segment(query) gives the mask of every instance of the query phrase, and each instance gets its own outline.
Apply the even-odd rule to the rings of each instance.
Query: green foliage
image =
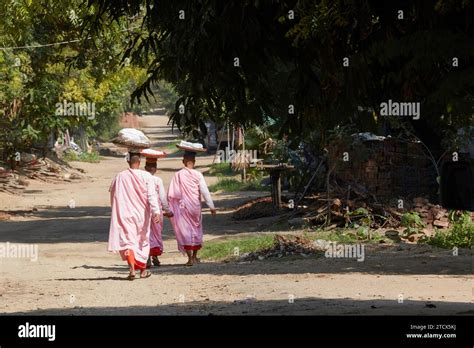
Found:
[[[367,209],[361,207],[349,212],[349,216],[352,217],[357,218],[357,224],[353,222],[347,226],[347,224],[346,223],[346,227],[357,227],[358,225],[362,225],[357,228],[357,233],[360,237],[364,237],[369,235],[369,229],[373,221],[371,216],[372,216]]]
[[[450,214],[453,224],[452,228],[448,232],[438,230],[434,236],[426,240],[427,243],[438,247],[451,249],[455,247],[462,248],[472,248],[474,240],[474,222],[472,221],[468,212],[463,212],[457,216],[455,212],[451,212]]]
[[[206,174],[206,175],[217,176],[235,176],[236,173],[232,170],[230,163],[215,163],[210,166],[210,168]]]
[[[367,226],[361,226],[357,229],[349,228],[340,228],[328,231],[323,229],[312,232],[307,232],[308,237],[314,240],[320,239],[332,241],[340,243],[348,244],[364,242],[365,243],[378,243],[382,240],[386,243],[390,243],[390,241],[386,239],[380,234],[371,229]]]
[[[263,178],[263,172],[254,168],[248,168],[246,173],[247,175],[247,180],[245,183],[235,178],[237,176],[241,174],[234,171],[229,163],[216,163],[211,166],[206,175],[217,176],[219,181],[209,187],[211,192],[222,190],[226,192],[245,191],[267,191],[268,188],[260,185],[260,182]]]
[[[100,157],[98,153],[96,152],[87,153],[85,152],[78,154],[76,152],[72,151],[69,151],[65,152],[62,158],[64,161],[68,162],[75,161],[84,162],[95,163],[99,163],[100,161]]]
[[[404,227],[411,227],[416,228],[416,227],[420,228],[424,227],[424,225],[418,213],[414,212],[409,212],[411,213],[404,213],[401,219],[401,225]]]
[[[247,169],[246,173],[246,177],[248,182],[260,182],[264,179],[265,175],[265,173],[261,170],[260,170],[255,167],[251,167]]]
[[[358,237],[363,239],[367,239],[369,234],[369,228],[366,226],[362,226],[358,228],[356,234]]]
[[[157,106],[165,108],[166,114],[170,114],[174,111],[175,105],[179,97],[178,96],[172,84],[162,80],[157,84],[153,90],[153,93],[156,99],[155,102]]]
[[[401,221],[401,225],[406,228],[403,232],[405,236],[408,236],[412,234],[418,233],[420,229],[424,227],[424,225],[418,213],[414,212],[409,212],[411,213],[404,213],[402,216]]]
[[[48,0],[30,1],[5,0],[1,2],[2,24],[0,28],[0,47],[31,46],[40,46],[28,48],[13,48],[0,50],[0,148],[4,149],[5,158],[18,151],[28,150],[32,145],[45,147],[51,134],[57,135],[67,129],[71,132],[81,129],[86,136],[104,139],[109,139],[116,134],[120,114],[130,108],[130,94],[147,79],[147,69],[128,64],[121,64],[120,54],[123,50],[123,41],[128,34],[126,28],[115,23],[103,28],[100,34],[92,39],[87,32],[83,32],[83,26],[90,12],[83,4],[83,0],[73,0],[66,2]],[[57,112],[57,103],[65,102],[87,102],[95,105],[95,117],[73,116],[60,116]],[[159,97],[162,93],[168,107],[174,91],[166,82],[162,82],[156,87]],[[64,44],[41,45],[67,41],[72,41]],[[141,105],[136,105],[134,110],[140,110]]]
[[[441,137],[449,139],[460,125],[469,125],[472,110],[474,83],[474,49],[473,40],[474,28],[469,21],[473,16],[474,5],[472,1],[441,0],[408,2],[396,1],[385,3],[369,0],[358,1],[354,0],[332,1],[328,0],[242,1],[183,1],[167,2],[158,0],[144,1],[87,0],[94,18],[88,22],[95,29],[106,27],[113,20],[125,24],[132,15],[143,18],[143,30],[130,37],[125,55],[149,68],[147,79],[136,91],[135,98],[151,94],[153,84],[163,79],[172,83],[180,97],[171,116],[174,123],[186,133],[201,130],[206,119],[249,125],[262,125],[270,119],[281,135],[285,132],[290,138],[303,138],[316,130],[324,144],[328,128],[352,122],[375,129],[385,124],[412,126],[412,119],[383,119],[377,114],[380,103],[389,99],[404,101],[421,101],[423,121]],[[180,9],[185,9],[186,25],[176,17]],[[452,63],[453,51],[461,63],[455,68]],[[400,21],[396,15],[401,8],[406,18]],[[350,65],[346,67],[341,63],[344,57],[350,58]],[[289,9],[295,10],[295,19],[288,19]],[[294,115],[287,112],[290,104],[296,106]],[[182,102],[186,113],[180,114],[177,109]],[[236,57],[241,61],[237,68],[233,64]],[[359,106],[365,107],[363,113],[358,110]]]
[[[350,216],[355,216],[368,215],[369,213],[367,209],[360,207],[361,208],[357,208],[357,209],[350,212],[349,213]]]
[[[247,191],[267,191],[270,189],[267,187],[262,187],[258,181],[252,181],[242,182],[236,179],[230,178],[221,177],[216,184],[210,185],[209,189],[211,193],[212,192],[220,191],[221,190],[226,192]]]
[[[241,238],[224,241],[212,241],[205,243],[203,248],[200,254],[201,258],[206,259],[220,260],[225,259],[230,259],[236,257],[235,253],[238,249],[238,254],[253,252],[273,246],[274,242],[274,236],[269,234],[270,235],[261,235]]]

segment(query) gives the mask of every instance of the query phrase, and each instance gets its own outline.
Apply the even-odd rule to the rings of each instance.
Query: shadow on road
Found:
[[[353,315],[357,314],[366,315],[440,315],[444,314],[459,315],[470,315],[474,312],[472,304],[460,302],[432,302],[413,300],[405,300],[402,304],[394,300],[377,299],[365,300],[320,298],[314,297],[297,298],[291,303],[288,299],[288,294],[281,294],[281,300],[261,300],[257,298],[248,298],[244,296],[240,299],[228,302],[220,301],[210,301],[210,299],[188,300],[180,304],[177,296],[175,304],[159,304],[160,298],[147,299],[151,305],[118,307],[83,307],[48,309],[32,310],[34,311],[12,313],[7,315],[85,315],[178,315],[270,315]],[[166,320],[176,320],[176,325],[183,325],[180,318],[167,317]],[[345,318],[337,318],[339,325],[343,327]]]

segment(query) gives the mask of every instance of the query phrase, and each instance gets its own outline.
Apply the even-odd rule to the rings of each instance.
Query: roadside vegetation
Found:
[[[246,253],[257,252],[270,247],[274,246],[276,242],[274,233],[266,233],[253,236],[248,236],[236,237],[231,239],[210,241],[205,244],[200,255],[204,259],[226,261],[234,259],[239,255]],[[328,231],[321,230],[315,231],[306,231],[284,234],[283,236],[290,239],[294,239],[298,236],[313,242],[321,240],[345,244],[364,243],[380,243],[382,240],[387,243],[392,243],[391,241],[377,234],[370,235],[364,238],[353,229],[336,229],[338,230]]]
[[[438,247],[451,249],[455,247],[460,248],[472,248],[474,240],[474,224],[468,212],[460,212],[462,213],[450,212],[450,218],[453,224],[451,229],[448,231],[437,230],[434,236],[426,240],[426,243]]]
[[[271,187],[262,185],[261,182],[263,178],[263,174],[254,168],[250,168],[247,173],[247,179],[244,183],[241,179],[241,173],[237,171],[234,171],[228,163],[217,163],[211,165],[210,169],[206,173],[206,175],[217,176],[219,181],[208,188],[212,192],[222,191],[226,192],[247,191],[269,191]]]
[[[257,252],[266,249],[275,245],[275,233],[265,233],[263,234],[250,235],[223,240],[216,240],[208,242],[204,245],[201,255],[203,259],[225,261],[235,260],[240,254]],[[395,245],[399,243],[376,231],[362,226],[358,228],[341,228],[328,231],[323,229],[298,231],[293,233],[284,234],[285,238],[293,239],[299,236],[314,242],[320,240],[335,242],[341,244],[351,244],[358,243]],[[460,248],[471,248],[473,243],[474,229],[474,224],[467,212],[461,213],[452,212],[450,215],[453,220],[453,224],[451,229],[447,231],[436,230],[435,235],[429,238],[427,237],[420,240],[420,243],[425,243],[437,247],[451,249],[455,247]],[[418,233],[418,228],[422,227],[416,213],[407,213],[403,220],[406,226],[405,233]]]
[[[87,153],[85,152],[78,154],[77,153],[72,151],[67,151],[69,152],[64,153],[62,159],[67,162],[77,161],[80,162],[99,163],[101,159],[100,155],[96,152]]]

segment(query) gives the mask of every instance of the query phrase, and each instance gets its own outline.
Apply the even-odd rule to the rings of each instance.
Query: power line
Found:
[[[66,41],[51,43],[46,44],[30,45],[23,46],[5,47],[0,47],[0,50],[7,50],[24,49],[35,48],[48,47],[62,45],[89,39],[91,38],[87,38],[85,39],[77,39]]]
[[[4,47],[0,47],[0,51],[12,50],[19,49],[27,49],[34,48],[49,47],[63,45],[67,44],[81,41],[85,40],[89,40],[93,37],[86,37],[88,38],[81,39],[77,39],[52,43],[44,44],[30,45],[20,46]],[[139,28],[140,27],[138,26],[130,28],[121,30],[118,32],[123,32],[130,31],[134,29]]]

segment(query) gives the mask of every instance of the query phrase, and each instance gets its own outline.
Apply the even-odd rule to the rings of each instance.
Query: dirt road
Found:
[[[244,263],[207,262],[191,267],[184,267],[185,258],[178,253],[170,224],[166,220],[164,234],[166,252],[161,259],[163,267],[152,269],[153,276],[147,280],[126,281],[127,267],[117,256],[106,251],[109,221],[109,184],[116,173],[127,167],[124,158],[107,157],[100,164],[72,163],[86,171],[89,180],[76,183],[49,184],[33,181],[25,194],[16,196],[0,194],[0,210],[27,210],[37,208],[36,212],[16,215],[9,221],[0,222],[0,243],[30,243],[38,246],[39,256],[37,261],[21,258],[0,258],[0,313],[13,313],[78,315],[87,314],[301,314],[474,314],[473,298],[472,258],[469,250],[460,250],[459,256],[453,256],[452,252],[428,247],[403,245],[399,247],[367,246],[364,263],[351,259],[309,258],[267,260]],[[221,210],[214,220],[204,208],[205,240],[244,233],[256,233],[262,230],[276,230],[265,225],[269,219],[242,222],[231,220],[231,207],[259,193],[214,194],[215,205]],[[141,119],[141,127],[155,142],[155,147],[164,147],[175,138],[164,116],[148,116]],[[173,155],[159,162],[160,174],[167,186],[173,173],[182,166],[180,156]],[[204,171],[212,161],[211,155],[197,158],[198,170]],[[216,178],[206,176],[207,183],[212,183]],[[67,206],[72,199],[75,203],[75,209]]]

